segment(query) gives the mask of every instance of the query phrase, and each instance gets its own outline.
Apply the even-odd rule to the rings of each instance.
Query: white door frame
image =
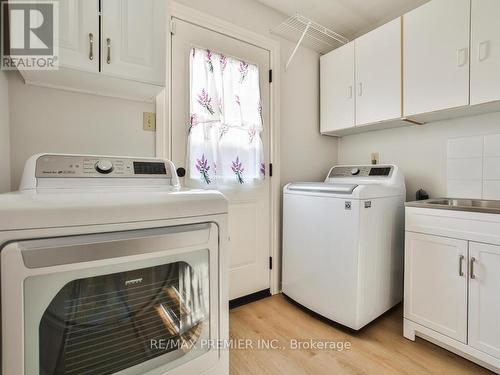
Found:
[[[270,221],[271,225],[270,254],[273,260],[273,267],[270,273],[270,290],[273,295],[281,292],[281,253],[280,249],[281,217],[280,213],[281,205],[280,160],[280,48],[279,42],[265,36],[258,34],[194,9],[171,1],[170,16],[256,46],[269,51],[270,55],[270,67],[273,73],[270,96],[270,152],[269,161],[273,166],[273,175],[270,179]],[[172,35],[169,31],[170,38],[167,38],[167,71],[166,88],[156,99],[156,116],[157,120],[156,139],[156,156],[172,159],[172,127],[171,108],[172,104],[171,85]]]

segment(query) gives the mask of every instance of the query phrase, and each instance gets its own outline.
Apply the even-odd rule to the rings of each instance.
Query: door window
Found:
[[[265,173],[263,146],[260,134],[263,129],[262,107],[261,103],[258,66],[241,60],[208,50],[193,48],[190,52],[190,118],[188,136],[188,179],[191,184],[208,186],[215,185],[253,184],[264,179]]]

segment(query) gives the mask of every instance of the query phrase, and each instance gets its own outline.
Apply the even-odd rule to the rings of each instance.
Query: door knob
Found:
[[[185,176],[186,172],[185,168],[181,167],[177,168],[176,172],[178,177],[182,177],[181,178]]]

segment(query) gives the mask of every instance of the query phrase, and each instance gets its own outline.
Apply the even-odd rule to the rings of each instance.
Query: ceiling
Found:
[[[296,13],[299,13],[326,27],[351,39],[361,35],[425,3],[430,0],[256,0],[290,17]]]

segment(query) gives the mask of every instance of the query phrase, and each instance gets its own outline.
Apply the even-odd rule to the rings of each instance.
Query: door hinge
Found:
[[[271,162],[269,165],[269,176],[272,177],[273,175],[273,165]]]
[[[269,71],[269,83],[272,83],[273,81],[273,72],[271,68]]]
[[[271,257],[269,257],[269,269],[272,270],[273,268],[273,258]]]
[[[175,35],[175,20],[172,18],[170,21],[170,31],[171,35]]]

